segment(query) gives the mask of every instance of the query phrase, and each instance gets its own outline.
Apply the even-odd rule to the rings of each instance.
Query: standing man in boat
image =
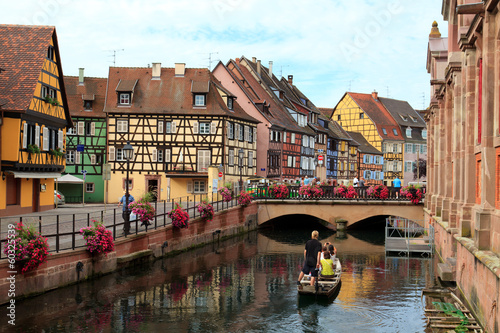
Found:
[[[322,246],[321,242],[318,241],[319,233],[317,230],[313,230],[311,237],[313,238],[306,242],[304,253],[304,261],[303,268],[298,278],[297,285],[300,285],[300,282],[305,274],[311,274],[310,286],[314,286],[315,279],[318,275],[320,255],[321,254]]]

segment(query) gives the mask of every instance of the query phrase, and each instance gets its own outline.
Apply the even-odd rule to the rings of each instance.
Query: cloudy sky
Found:
[[[408,101],[416,109],[427,107],[429,102],[429,77],[425,68],[428,37],[433,20],[437,20],[442,35],[447,36],[447,27],[441,16],[441,0],[313,0],[152,0],[145,1],[131,0],[87,1],[65,0],[24,0],[3,2],[0,17],[1,24],[39,24],[56,26],[64,71],[64,75],[78,75],[78,67],[85,67],[85,76],[106,77],[110,66],[135,67],[145,67],[154,62],[161,62],[163,67],[173,67],[175,62],[183,62],[188,67],[214,67],[219,60],[223,62],[242,56],[259,58],[266,67],[273,60],[273,71],[278,77],[293,74],[295,84],[319,107],[334,107],[346,91],[369,93],[376,89],[380,96]]]

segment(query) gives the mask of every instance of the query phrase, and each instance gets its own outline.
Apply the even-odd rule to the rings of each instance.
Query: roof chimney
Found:
[[[159,80],[161,75],[161,63],[152,63],[152,80]]]
[[[256,57],[252,57],[252,62],[256,63],[255,62],[257,61]]]
[[[84,85],[84,68],[79,68],[79,85]]]
[[[261,75],[261,60],[257,60],[257,72],[260,77]]]
[[[378,93],[375,89],[372,93],[373,100],[374,98],[377,102],[378,98]]]
[[[236,58],[235,61],[238,66],[239,66],[240,62],[240,58]]]
[[[288,75],[288,82],[291,86],[293,83],[293,75]]]
[[[185,63],[175,63],[175,76],[178,77],[184,77],[185,73]]]
[[[431,33],[430,31],[429,38],[440,38],[441,36],[441,35],[438,28],[438,24],[435,20],[432,24]]]
[[[272,78],[273,61],[269,61],[269,76]]]

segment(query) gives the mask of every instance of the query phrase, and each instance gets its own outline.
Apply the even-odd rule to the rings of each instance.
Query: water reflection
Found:
[[[320,239],[332,241],[337,248],[344,269],[340,292],[329,300],[306,297],[298,297],[295,284],[303,259],[304,244],[310,237],[311,228],[289,230],[276,229],[250,233],[241,238],[233,239],[176,256],[109,275],[96,280],[58,290],[18,303],[16,328],[25,332],[145,332],[167,331],[180,332],[259,332],[266,331],[289,332],[301,331],[346,332],[424,332],[425,321],[420,302],[420,290],[434,282],[429,260],[386,258],[383,245],[378,244],[377,238],[349,236],[339,241],[329,229],[320,229]],[[8,327],[2,326],[1,331],[7,331]],[[3,308],[0,315],[6,316]]]

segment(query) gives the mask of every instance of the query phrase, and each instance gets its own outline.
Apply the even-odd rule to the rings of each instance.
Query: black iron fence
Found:
[[[85,212],[53,215],[37,215],[0,218],[0,259],[6,258],[4,250],[7,239],[7,231],[10,225],[17,225],[18,221],[26,225],[34,225],[39,233],[48,240],[50,252],[57,252],[85,247],[85,242],[80,232],[82,228],[93,225],[94,221],[101,221],[106,228],[111,231],[115,240],[121,237],[126,237],[123,233],[124,222],[122,216],[122,208],[116,208]],[[213,206],[215,213],[238,205],[236,197],[228,202],[221,200],[221,196],[216,193],[206,193],[181,197],[165,201],[150,202],[155,209],[155,215],[150,225],[142,225],[140,221],[136,220],[131,221],[131,233],[136,234],[140,232],[167,226],[172,223],[167,214],[178,204],[188,213],[191,219],[202,216],[196,207],[202,200],[208,200]],[[335,192],[335,186],[322,186],[323,194],[320,198],[310,198],[299,193],[299,186],[288,186],[289,194],[279,200],[381,200],[368,197],[366,191],[367,187],[361,187],[355,188],[356,194],[355,198],[345,198]],[[276,199],[269,190],[268,186],[255,186],[247,188],[246,192],[256,200],[269,200]],[[384,200],[397,201],[408,201],[408,199],[400,197],[396,188],[389,188],[389,197]]]

